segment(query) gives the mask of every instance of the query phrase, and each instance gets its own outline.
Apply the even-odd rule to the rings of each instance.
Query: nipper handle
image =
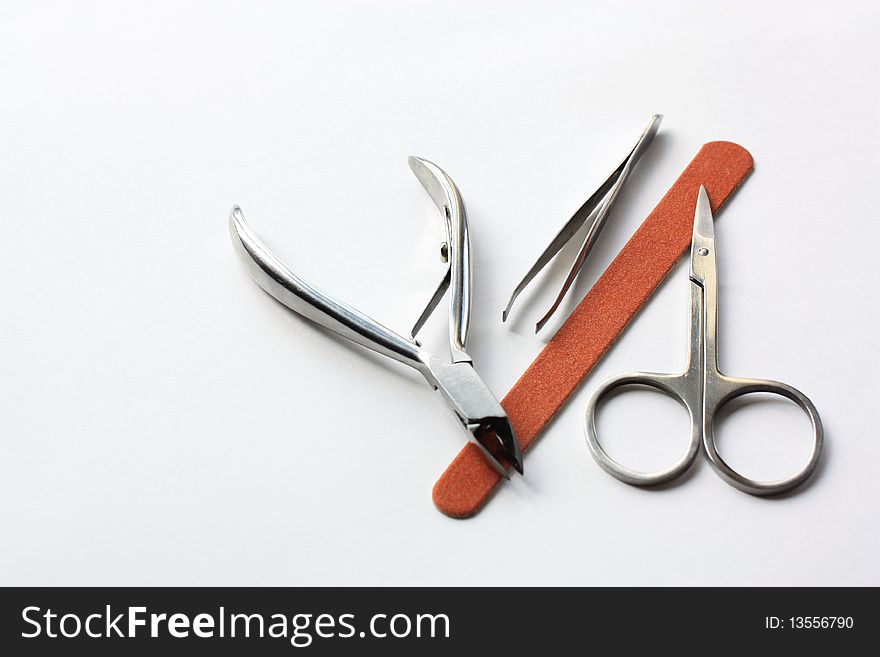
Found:
[[[414,328],[415,334],[442,298],[444,290],[448,286],[450,294],[449,323],[449,339],[452,362],[472,362],[465,350],[469,325],[471,301],[471,270],[468,227],[464,203],[457,187],[448,174],[435,164],[422,158],[411,156],[408,160],[411,169],[445,218],[447,237],[445,257],[449,264],[449,270]]]
[[[275,256],[246,223],[243,213],[238,206],[234,206],[230,214],[230,233],[236,250],[248,267],[252,278],[269,294],[288,308],[330,330],[358,344],[410,366],[424,374],[429,371],[430,355],[414,342],[401,336],[355,309],[312,286],[291,271]]]

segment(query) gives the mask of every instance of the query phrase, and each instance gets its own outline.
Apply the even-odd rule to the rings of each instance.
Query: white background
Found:
[[[877,310],[878,16],[877,2],[444,2],[429,3],[4,3],[0,12],[0,187],[2,198],[0,397],[0,581],[5,584],[880,584]],[[234,257],[225,223],[232,203],[240,203],[258,233],[302,276],[399,331],[409,330],[440,276],[441,220],[405,163],[407,154],[423,155],[445,167],[463,191],[471,224],[475,295],[469,349],[486,383],[502,397],[552,334],[530,331],[562,281],[558,266],[529,290],[507,326],[499,315],[511,289],[559,227],[611,170],[656,111],[666,116],[660,135],[642,159],[561,316],[569,312],[706,140],[733,139],[753,152],[757,169],[717,222],[721,291],[721,366],[731,374],[776,378],[801,388],[819,408],[828,434],[823,464],[813,484],[784,499],[755,499],[724,485],[704,459],[681,485],[654,492],[627,487],[603,473],[588,454],[581,425],[585,400],[599,379],[625,369],[678,370],[685,360],[688,294],[686,270],[681,264],[536,445],[518,476],[473,520],[453,521],[432,507],[430,487],[465,441],[450,413],[416,373],[329,335],[286,310],[254,286]],[[751,475],[773,477],[790,472],[807,456],[809,426],[792,404],[761,401],[720,420],[724,456]],[[685,445],[685,414],[674,402],[647,392],[611,400],[599,424],[611,453],[644,468],[669,463]],[[444,301],[422,340],[439,353],[445,351]]]

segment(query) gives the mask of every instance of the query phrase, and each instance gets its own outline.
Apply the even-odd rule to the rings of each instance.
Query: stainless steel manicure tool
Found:
[[[504,460],[522,474],[522,459],[520,449],[506,413],[476,372],[466,349],[471,303],[471,292],[468,226],[462,197],[452,179],[438,166],[421,158],[409,157],[409,166],[443,215],[448,239],[441,247],[441,255],[448,266],[444,277],[413,329],[411,337],[403,337],[341,301],[317,289],[287,268],[266,246],[249,227],[240,208],[235,205],[230,214],[230,231],[233,243],[256,283],[283,305],[345,338],[416,369],[441,394],[492,467],[504,477],[508,477]],[[449,289],[449,336],[450,358],[445,360],[422,348],[415,336],[436,307]]]
[[[563,227],[514,290],[502,314],[502,321],[506,322],[511,309],[518,296],[534,278],[572,238],[590,217],[594,216],[579,252],[552,306],[536,324],[536,334],[547,323],[559,306],[576,278],[609,216],[612,207],[619,193],[632,171],[636,163],[652,141],[658,130],[663,117],[657,113],[651,120],[635,144],[606,180],[573,215]]]
[[[716,354],[717,326],[717,270],[713,218],[707,193],[701,185],[696,206],[690,260],[691,313],[689,358],[685,371],[680,374],[660,374],[640,372],[626,372],[607,379],[592,393],[587,406],[585,424],[587,441],[594,458],[603,469],[620,480],[632,485],[645,486],[664,483],[679,477],[695,463],[701,444],[710,462],[721,477],[734,487],[754,495],[768,495],[788,491],[805,481],[816,470],[823,444],[823,428],[818,412],[810,400],[798,390],[786,384],[768,380],[729,377],[719,372]],[[809,459],[800,471],[790,477],[774,481],[760,481],[744,476],[730,467],[718,453],[714,432],[715,417],[720,408],[733,399],[750,393],[770,393],[790,399],[807,414],[812,424],[813,444]],[[676,463],[661,471],[648,473],[633,470],[612,459],[598,442],[595,419],[597,405],[607,394],[623,386],[647,386],[660,390],[681,402],[688,411],[692,426],[690,443],[686,452]]]

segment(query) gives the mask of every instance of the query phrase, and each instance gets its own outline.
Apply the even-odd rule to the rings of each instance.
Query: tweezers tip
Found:
[[[520,291],[519,286],[511,295],[507,303],[502,312],[502,321],[506,322]]]

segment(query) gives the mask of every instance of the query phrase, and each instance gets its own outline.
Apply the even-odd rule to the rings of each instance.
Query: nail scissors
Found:
[[[716,354],[717,320],[717,270],[713,218],[707,193],[701,185],[696,206],[690,260],[691,313],[689,358],[686,370],[680,374],[661,374],[641,372],[626,372],[610,378],[601,383],[588,400],[585,421],[587,443],[598,464],[611,475],[628,484],[646,486],[664,483],[679,477],[695,463],[700,446],[719,475],[731,485],[747,493],[761,496],[785,492],[804,482],[816,470],[823,443],[823,427],[818,413],[812,402],[798,390],[786,384],[768,380],[728,377],[718,370]],[[719,409],[733,399],[749,393],[769,393],[783,396],[794,402],[808,415],[812,426],[813,442],[809,460],[801,470],[790,477],[774,481],[758,481],[742,475],[729,466],[718,453],[714,432],[714,419]],[[632,470],[612,459],[600,445],[597,436],[595,418],[597,406],[603,398],[617,388],[630,385],[646,386],[660,390],[681,402],[688,411],[692,426],[690,443],[686,453],[675,463],[666,469],[649,473]]]
[[[299,314],[352,341],[416,369],[434,389],[439,391],[491,466],[503,476],[508,477],[502,458],[522,474],[522,459],[519,446],[506,413],[476,372],[465,348],[468,332],[471,302],[470,261],[468,226],[462,197],[452,179],[437,165],[421,158],[409,157],[409,166],[443,215],[448,239],[441,246],[441,256],[448,266],[441,282],[408,338],[396,333],[343,302],[316,288],[291,271],[260,239],[247,224],[240,206],[234,206],[230,214],[229,227],[234,246],[257,284],[278,301]],[[450,359],[446,361],[424,349],[415,337],[421,327],[437,306],[448,289],[450,293],[449,320]]]

